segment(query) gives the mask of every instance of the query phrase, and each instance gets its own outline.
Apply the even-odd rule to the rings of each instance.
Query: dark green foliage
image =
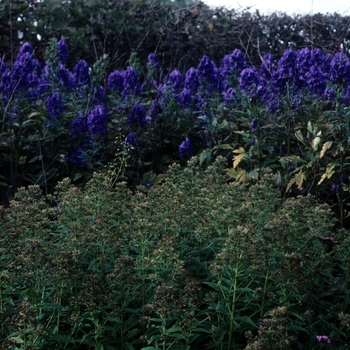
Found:
[[[11,60],[11,48],[17,48],[25,41],[31,42],[36,49],[36,56],[42,60],[49,38],[65,39],[70,49],[68,67],[72,67],[79,59],[85,59],[90,65],[105,53],[111,57],[110,70],[125,68],[132,52],[136,52],[143,63],[150,52],[157,52],[163,72],[168,72],[175,68],[185,71],[192,66],[196,66],[203,55],[207,55],[218,64],[224,55],[238,48],[242,50],[252,65],[260,65],[262,56],[267,53],[272,53],[277,60],[287,48],[319,47],[328,52],[335,52],[342,48],[346,53],[349,49],[349,34],[347,30],[350,17],[339,14],[322,14],[290,16],[282,13],[274,13],[269,16],[251,12],[247,9],[239,10],[211,9],[202,3],[180,6],[179,2],[155,2],[123,0],[102,1],[88,0],[63,1],[53,0],[38,1],[8,1],[0,3],[0,53],[5,56],[6,63]],[[10,3],[12,20],[11,27],[9,25]],[[17,38],[18,31],[23,33],[23,38]],[[10,28],[12,28],[12,41],[10,41]],[[37,33],[42,38],[38,41]]]
[[[227,182],[225,158],[218,157],[215,163],[206,169],[199,165],[199,158],[193,157],[185,169],[175,164],[170,167],[163,183],[150,188],[140,187],[133,196],[123,182],[111,187],[113,180],[106,174],[96,172],[83,191],[69,184],[68,180],[59,183],[53,196],[43,197],[37,186],[19,190],[7,209],[2,208],[0,245],[1,255],[0,315],[1,319],[0,340],[3,349],[53,348],[122,349],[311,349],[318,349],[316,335],[327,335],[331,340],[330,349],[345,349],[349,330],[349,271],[348,232],[334,230],[332,214],[326,205],[317,205],[311,196],[282,201],[270,171],[264,171],[260,180],[248,186]]]

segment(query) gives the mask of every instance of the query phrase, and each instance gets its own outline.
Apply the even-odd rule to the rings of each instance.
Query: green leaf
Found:
[[[223,149],[232,150],[232,146],[228,144],[222,144],[217,147],[219,149]]]
[[[299,129],[295,134],[296,138],[305,145],[306,145],[306,143],[303,136],[301,131]]]
[[[286,192],[288,192],[293,185],[294,183],[295,185],[296,180],[294,176],[289,182],[286,188]]]
[[[304,180],[306,180],[306,175],[301,170],[295,177],[295,182],[297,185],[299,190],[300,188],[301,190]]]
[[[320,158],[322,158],[327,150],[332,146],[333,142],[334,141],[327,141],[327,142],[323,144],[322,149],[320,154]]]
[[[209,161],[210,161],[211,155],[211,150],[209,149],[205,150],[200,154],[200,164],[201,166],[204,162]]]
[[[318,136],[316,137],[312,140],[312,147],[314,151],[317,151],[318,150],[318,146],[321,140],[322,139]]]
[[[83,178],[83,173],[76,173],[74,177],[73,181],[75,181],[81,178],[82,176]]]
[[[329,165],[327,166],[326,171],[321,177],[320,181],[316,184],[319,185],[326,179],[330,179],[333,175],[335,172],[334,170],[335,164],[330,165],[332,166]]]
[[[251,325],[255,328],[257,328],[257,325],[253,322],[251,318],[247,316],[241,316],[234,318],[238,321],[242,321]]]

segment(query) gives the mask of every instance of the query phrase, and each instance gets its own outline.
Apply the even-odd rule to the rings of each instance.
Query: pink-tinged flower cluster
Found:
[[[328,336],[324,335],[320,335],[316,336],[318,342],[323,343],[325,343],[330,344],[331,342],[331,341]]]

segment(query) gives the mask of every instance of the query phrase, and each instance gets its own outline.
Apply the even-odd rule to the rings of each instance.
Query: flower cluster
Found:
[[[179,146],[179,150],[178,148],[179,154],[179,156],[181,160],[187,159],[193,156],[193,151],[192,144],[189,138],[187,136],[186,138]]]
[[[107,117],[108,111],[106,107],[101,105],[96,105],[89,113],[87,117],[87,127],[90,134],[93,137],[99,136],[102,137],[106,134],[107,128]]]
[[[55,92],[50,98],[49,96],[46,102],[46,105],[49,115],[54,118],[58,118],[59,117],[61,113],[63,113],[65,108],[63,103],[61,95],[59,92]]]
[[[321,343],[325,343],[330,344],[331,342],[331,341],[328,336],[323,335],[320,335],[316,336],[317,341]]]
[[[138,125],[142,127],[143,128],[145,127],[148,121],[148,119],[146,117],[146,110],[144,106],[138,103],[136,103],[132,108],[128,116],[127,123],[130,125]]]

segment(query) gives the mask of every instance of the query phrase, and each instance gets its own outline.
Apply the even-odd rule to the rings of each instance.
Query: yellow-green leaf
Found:
[[[321,177],[321,178],[317,185],[319,185],[326,179],[330,179],[335,172],[334,170],[335,164],[334,164],[330,166],[327,166],[326,171]]]
[[[246,152],[243,147],[240,147],[240,148],[233,151],[233,153],[239,154],[244,153]]]
[[[333,142],[334,141],[327,141],[327,142],[323,144],[322,149],[320,154],[320,158],[322,158],[327,150],[332,146]]]
[[[296,181],[295,177],[294,176],[289,182],[286,188],[286,192],[288,192],[293,185]]]
[[[235,156],[234,155],[234,160],[233,167],[236,168],[240,163],[242,161],[249,159],[249,157],[247,153],[243,153],[239,154]]]
[[[228,144],[222,144],[217,147],[220,149],[227,149],[231,150],[232,148],[232,146]]]
[[[295,177],[295,182],[297,185],[299,190],[300,188],[301,190],[304,180],[306,180],[306,175],[301,170]]]
[[[318,146],[321,140],[322,139],[318,136],[316,137],[312,140],[312,147],[314,151],[317,151],[318,150]]]
[[[245,183],[249,181],[250,179],[250,177],[249,172],[242,169],[241,169],[237,172],[236,179],[236,180],[242,182],[240,183]]]

